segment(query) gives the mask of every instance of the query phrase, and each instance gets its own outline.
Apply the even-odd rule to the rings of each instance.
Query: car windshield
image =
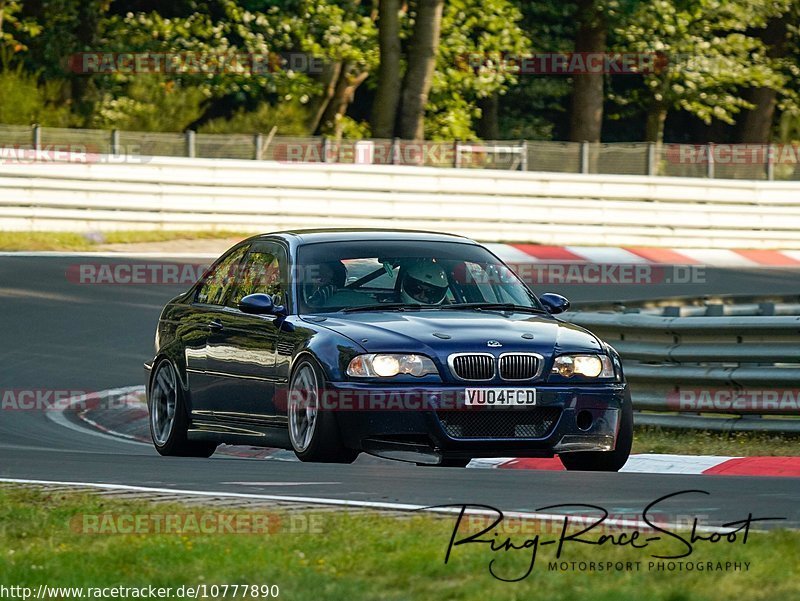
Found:
[[[456,242],[370,241],[313,243],[301,246],[298,250],[294,278],[301,313],[325,313],[341,311],[378,309],[395,310],[425,308],[482,308],[492,309],[515,308],[537,311],[544,310],[538,300],[507,266],[481,246]]]

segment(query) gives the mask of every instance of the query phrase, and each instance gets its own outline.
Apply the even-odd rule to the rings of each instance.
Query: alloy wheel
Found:
[[[299,453],[307,450],[313,441],[319,408],[319,391],[317,375],[311,365],[306,364],[301,366],[293,379],[288,401],[288,413],[290,437],[293,446]]]
[[[177,405],[177,381],[174,369],[169,361],[165,360],[160,363],[153,378],[150,395],[151,403],[150,417],[153,436],[157,445],[162,446],[166,445],[174,428]]]

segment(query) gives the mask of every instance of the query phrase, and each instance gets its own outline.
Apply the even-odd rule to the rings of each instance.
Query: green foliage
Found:
[[[518,139],[547,140],[556,137],[557,122],[566,119],[571,89],[570,78],[560,75],[544,75],[525,73],[518,75],[518,84],[510,87],[508,91],[500,100],[500,133],[502,138]],[[531,53],[569,53],[574,45],[576,7],[573,2],[545,2],[526,0],[519,3],[522,15],[521,26],[531,41]]]
[[[475,138],[474,123],[481,116],[476,104],[478,99],[506,92],[507,88],[518,81],[518,76],[502,57],[508,56],[524,56],[530,53],[531,43],[520,26],[523,14],[510,0],[448,0],[445,5],[442,21],[442,35],[436,70],[429,98],[426,116],[426,137],[439,140],[456,139],[468,140]]]
[[[622,105],[634,103],[649,107],[659,106],[666,110],[684,110],[709,124],[714,118],[732,124],[740,110],[752,107],[741,95],[746,87],[780,87],[786,82],[776,69],[776,63],[768,58],[763,42],[751,33],[752,28],[764,28],[769,17],[781,14],[788,9],[789,0],[652,0],[640,4],[630,16],[617,26],[615,33],[620,39],[619,48],[624,51],[665,57],[662,67],[644,74],[644,85],[625,95],[612,94],[612,99]]]
[[[205,123],[198,128],[199,133],[247,133],[258,132],[267,133],[271,131],[273,127],[277,127],[276,134],[286,136],[304,136],[309,135],[306,125],[309,119],[307,107],[297,102],[285,101],[274,106],[264,102],[254,110],[240,109],[229,118],[216,118]]]
[[[377,43],[377,28],[372,17],[370,4],[354,0],[288,0],[279,7],[275,6],[268,12],[276,28],[289,33],[287,49],[299,50],[329,61],[343,61],[351,63],[367,71],[375,71],[379,62],[379,55]]]
[[[124,93],[117,96],[107,93],[98,104],[90,125],[97,128],[143,131],[181,132],[188,128],[203,112],[202,105],[206,97],[205,91],[198,87],[185,87],[173,81],[165,80],[158,76],[151,75],[132,80],[124,89]]]
[[[370,138],[371,132],[369,124],[365,122],[359,122],[347,116],[343,116],[339,121],[337,127],[337,131],[340,131],[342,139],[357,140]]]
[[[278,124],[280,134],[307,135],[316,103],[324,94],[320,76],[282,60],[286,53],[304,53],[327,64],[342,63],[353,76],[370,74],[357,90],[350,110],[331,127],[345,139],[369,136],[368,109],[379,62],[375,1],[351,0],[176,0],[162,3],[125,0],[0,0],[0,50],[7,59],[0,71],[0,122],[103,127],[178,132],[190,126],[203,132],[266,132]],[[747,107],[748,88],[767,87],[777,90],[776,140],[797,141],[800,137],[800,0],[594,0],[608,28],[608,50],[666,56],[664,67],[641,75],[608,76],[604,136],[612,140],[640,128],[648,114],[683,113],[706,123],[734,123]],[[500,137],[538,139],[565,138],[572,82],[569,76],[518,74],[503,61],[501,56],[572,51],[579,17],[577,0],[446,0],[440,47],[426,112],[426,138],[474,140],[480,115],[479,101],[490,96],[498,96]],[[190,53],[201,58],[268,57],[269,69],[229,69],[149,75],[138,73],[81,74],[70,72],[67,59],[76,52],[115,52]],[[757,35],[770,18],[785,14],[790,34],[786,50],[778,59]],[[414,17],[413,2],[405,6],[401,21],[401,43],[407,47]]]
[[[5,0],[0,3],[0,43],[0,49],[9,48],[14,52],[18,52],[27,50],[27,46],[18,39],[21,36],[35,37],[41,33],[41,25],[34,20],[29,18],[21,17],[20,13],[22,9],[22,2],[15,0]]]
[[[283,28],[267,15],[252,13],[243,9],[234,0],[220,0],[219,5],[224,17],[214,20],[206,3],[197,3],[195,10],[184,17],[168,18],[156,12],[146,13],[129,13],[123,16],[111,16],[104,25],[101,44],[110,52],[182,53],[197,58],[201,65],[209,65],[198,70],[192,68],[170,74],[171,79],[187,88],[197,88],[209,99],[229,98],[240,105],[272,95],[287,99],[310,93],[315,88],[305,74],[269,66],[268,57],[290,45]],[[117,94],[119,86],[140,78],[139,74],[119,73],[100,78],[104,87]],[[235,67],[230,67],[238,57],[246,57]],[[248,57],[253,57],[257,67],[251,68]],[[228,65],[215,68],[215,62]]]
[[[62,102],[63,82],[57,81],[40,83],[36,76],[23,70],[22,64],[12,67],[6,56],[3,62],[3,69],[0,73],[0,124],[29,125],[35,123],[45,126],[58,127],[67,127],[70,123],[70,108]]]

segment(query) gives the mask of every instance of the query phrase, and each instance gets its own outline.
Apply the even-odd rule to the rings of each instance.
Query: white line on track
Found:
[[[222,484],[244,486],[297,486],[320,485],[341,485],[341,482],[316,482],[312,481],[306,482],[266,482],[264,481],[260,482],[256,481],[250,482],[243,481],[241,482],[222,482]]]
[[[263,494],[189,490],[104,483],[59,481],[7,478],[0,478],[0,483],[17,484],[65,486],[84,488],[94,488],[102,490],[140,492],[170,495],[260,500],[370,509],[433,513],[437,514],[456,515],[460,513],[462,504],[454,504],[443,507],[401,503],[359,501],[318,497],[270,495]],[[571,525],[588,525],[595,524],[598,518],[594,517],[519,511],[503,511],[504,517],[509,518],[562,522],[568,517]],[[642,520],[620,519],[605,519],[603,526],[625,527],[642,529],[654,526],[667,529],[686,528],[686,523],[654,522],[649,525]],[[497,518],[496,511],[471,508],[464,511],[465,515],[473,515]],[[697,526],[696,532],[712,533],[717,532],[725,534],[730,532],[730,528],[707,526]]]

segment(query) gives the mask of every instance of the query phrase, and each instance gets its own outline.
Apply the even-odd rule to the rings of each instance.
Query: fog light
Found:
[[[585,410],[581,410],[576,417],[576,424],[578,428],[583,431],[588,431],[591,427],[593,423],[593,417],[590,411]]]

